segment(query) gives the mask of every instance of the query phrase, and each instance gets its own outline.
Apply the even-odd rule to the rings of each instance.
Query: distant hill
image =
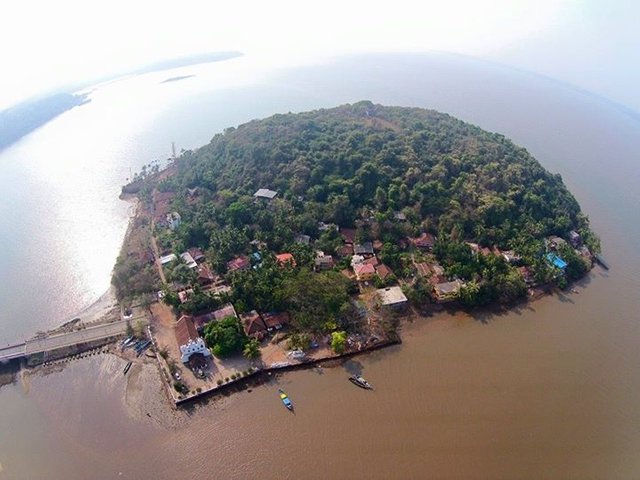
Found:
[[[35,99],[28,100],[0,112],[0,150],[4,149],[27,134],[68,110],[89,101],[86,96],[63,92],[59,92]],[[111,80],[127,75],[141,74],[206,63],[221,61],[241,56],[241,52],[218,52],[186,56],[167,60],[151,64],[126,72],[106,77],[88,83],[78,84],[64,89],[76,91],[93,84]],[[172,80],[187,78],[189,76],[183,76]]]
[[[85,95],[77,95],[66,93],[58,93],[35,100],[27,101],[0,112],[0,151],[32,131],[48,122],[62,113],[74,107],[82,104],[88,101]]]

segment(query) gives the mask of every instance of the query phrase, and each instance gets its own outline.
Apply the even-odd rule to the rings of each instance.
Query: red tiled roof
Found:
[[[360,263],[361,264],[357,264],[353,267],[354,269],[355,275],[360,276],[364,274],[374,274],[376,270],[374,266],[370,264]]]
[[[212,282],[215,278],[213,274],[207,265],[203,264],[202,264],[198,266],[198,275],[197,277],[198,281],[207,282]]]
[[[175,334],[176,340],[179,346],[187,344],[190,340],[195,340],[200,337],[197,332],[196,328],[193,322],[193,317],[187,315],[183,315],[178,321],[175,326]]]
[[[343,239],[346,243],[349,243],[353,244],[355,240],[356,233],[356,229],[344,228],[340,228],[340,233]]]
[[[364,260],[362,263],[365,264],[369,264],[374,266],[374,267],[378,265],[379,263],[378,259],[374,256]]]
[[[237,257],[227,263],[227,269],[232,272],[234,271],[248,268],[250,266],[250,262],[249,258],[245,256],[240,256],[242,257]]]
[[[376,272],[379,277],[383,280],[387,278],[389,275],[393,274],[392,270],[384,264],[381,264],[376,267]]]
[[[351,245],[344,245],[338,248],[337,248],[336,252],[339,257],[345,257],[352,256],[353,254],[353,246]]]
[[[295,267],[296,265],[295,259],[291,253],[282,253],[275,256],[279,264],[284,265],[288,263]]]
[[[262,314],[263,321],[268,328],[272,328],[274,327],[288,324],[290,319],[288,313],[284,312],[271,312]]]
[[[435,237],[431,233],[423,232],[419,237],[411,238],[410,241],[417,247],[424,248],[428,248],[432,247],[435,243]]]
[[[267,327],[266,325],[258,313],[254,310],[240,315],[240,319],[242,322],[243,327],[246,335],[249,336],[262,333],[266,331]]]

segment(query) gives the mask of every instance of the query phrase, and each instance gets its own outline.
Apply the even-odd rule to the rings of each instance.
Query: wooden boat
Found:
[[[291,401],[285,392],[281,389],[278,390],[280,398],[282,401],[284,405],[288,410],[293,411],[293,405]]]
[[[609,270],[609,266],[602,256],[600,255],[595,255],[595,258],[598,264],[599,263],[605,270]]]
[[[356,385],[364,389],[373,389],[372,385],[365,379],[361,376],[357,375],[353,375],[349,377],[349,380]]]
[[[125,376],[131,367],[133,362],[131,361],[129,361],[125,367],[123,373]]]

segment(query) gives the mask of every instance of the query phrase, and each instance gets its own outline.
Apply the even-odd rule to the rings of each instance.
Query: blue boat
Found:
[[[278,390],[280,398],[282,401],[284,405],[288,410],[293,411],[293,405],[291,401],[285,392],[281,389]]]

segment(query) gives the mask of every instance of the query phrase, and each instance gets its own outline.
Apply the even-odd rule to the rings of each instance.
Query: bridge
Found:
[[[10,360],[21,358],[29,355],[51,351],[58,349],[95,341],[126,333],[127,327],[127,322],[123,320],[115,322],[89,327],[84,329],[56,335],[30,340],[25,342],[0,348],[0,362],[6,362]]]

